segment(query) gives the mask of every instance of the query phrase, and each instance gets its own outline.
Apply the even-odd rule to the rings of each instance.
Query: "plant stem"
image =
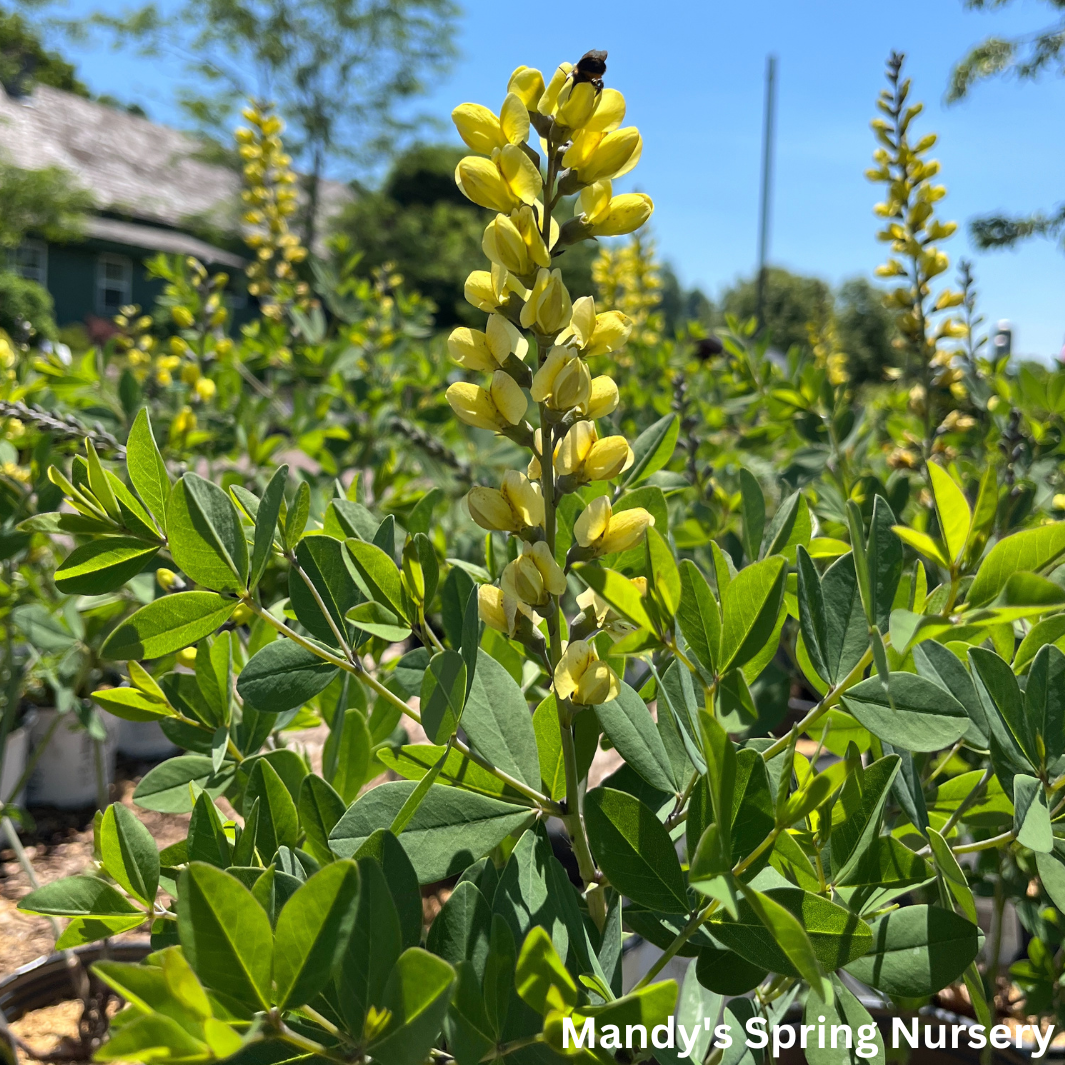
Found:
[[[973,853],[998,847],[1007,844],[1013,840],[1015,836],[1014,830],[1010,830],[999,835],[988,839],[951,848],[954,854]]]

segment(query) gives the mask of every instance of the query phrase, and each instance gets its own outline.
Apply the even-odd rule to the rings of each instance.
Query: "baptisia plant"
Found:
[[[675,1012],[696,1061],[739,1061],[703,1021],[732,1025],[736,1050],[746,1020],[776,1021],[800,1002],[811,1024],[868,1025],[854,979],[907,1007],[962,982],[982,1024],[991,1023],[969,855],[1005,856],[1065,909],[1065,849],[1057,827],[1065,809],[1063,600],[1055,574],[1065,554],[1065,523],[1050,522],[992,541],[1001,493],[992,473],[975,488],[959,471],[928,465],[934,514],[920,532],[900,524],[883,496],[847,500],[843,539],[821,537],[800,491],[769,507],[754,476],[741,474],[741,528],[680,556],[673,535],[675,415],[652,424],[632,443],[609,429],[618,389],[595,362],[625,344],[627,319],[568,293],[553,262],[575,241],[637,228],[652,211],[649,199],[611,189],[641,152],[620,93],[604,85],[605,55],[593,52],[545,80],[529,67],[514,72],[499,114],[466,104],[454,116],[473,152],[456,170],[461,189],[491,213],[483,243],[492,268],[472,274],[466,288],[486,327],[452,333],[451,354],[476,379],[452,383],[447,397],[461,420],[526,450],[499,482],[470,490],[468,512],[486,532],[483,563],[449,556],[429,491],[401,520],[376,514],[341,485],[326,499],[278,468],[262,493],[222,488],[190,471],[173,481],[142,411],[126,442],[126,478],[106,468],[92,448],[60,483],[69,506],[54,527],[78,542],[55,576],[100,596],[155,568],[157,596],[115,628],[101,654],[127,664],[129,684],[94,693],[98,704],[131,720],[155,720],[184,751],[146,774],[133,797],[142,809],[191,813],[187,837],[161,851],[130,809],[115,803],[97,821],[94,867],[28,894],[21,908],[69,920],[59,943],[68,947],[148,924],[155,950],[142,965],[102,962],[96,971],[127,999],[98,1058],[168,1062],[325,1060],[338,1063],[622,1061],[681,1053],[638,1044]],[[772,738],[756,727],[768,701],[789,696],[759,682],[779,653],[816,699],[805,716]],[[625,929],[663,948],[661,958],[629,988],[621,982]],[[319,771],[292,744],[291,730],[324,723],[329,731]],[[589,779],[596,748],[614,748],[622,765],[604,780]],[[683,987],[657,977],[672,957],[694,958]],[[857,1050],[810,1047],[811,1061],[845,1065]],[[554,225],[561,196],[579,195],[573,219]],[[559,836],[576,861],[572,878],[552,849]],[[403,716],[424,729],[424,742],[408,742]],[[422,907],[430,884],[442,906]]]

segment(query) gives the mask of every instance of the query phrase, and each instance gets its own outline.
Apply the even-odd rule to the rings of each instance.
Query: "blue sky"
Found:
[[[523,63],[549,72],[561,60],[574,60],[590,47],[609,49],[607,82],[626,93],[629,122],[642,128],[644,158],[627,182],[652,195],[657,206],[652,225],[662,257],[672,263],[684,284],[701,286],[712,298],[738,276],[751,273],[755,261],[763,80],[767,52],[778,56],[778,118],[770,261],[835,282],[873,270],[882,255],[871,210],[877,192],[863,177],[874,145],[868,126],[889,49],[905,51],[915,96],[927,104],[918,129],[941,134],[936,152],[949,193],[942,211],[963,225],[945,247],[953,259],[972,257],[988,322],[1007,317],[1015,326],[1015,351],[1045,359],[1058,355],[1065,340],[1065,256],[1050,242],[1032,242],[1013,252],[976,253],[963,224],[979,213],[1050,208],[1065,199],[1065,79],[1047,78],[1035,84],[996,81],[983,84],[963,103],[946,108],[942,100],[952,64],[971,44],[991,33],[1006,35],[1030,31],[1049,22],[1049,6],[1036,0],[1018,0],[996,13],[970,12],[960,0],[898,0],[890,5],[861,0],[748,0],[740,4],[718,0],[620,0],[529,5],[465,0],[459,34],[460,59],[424,104],[423,109],[444,119],[456,103],[468,100],[498,108],[510,70]],[[164,61],[117,57],[107,49],[64,46],[94,90],[145,103],[154,118],[174,119],[171,95],[180,68]],[[66,14],[94,6],[84,0],[71,0]]]

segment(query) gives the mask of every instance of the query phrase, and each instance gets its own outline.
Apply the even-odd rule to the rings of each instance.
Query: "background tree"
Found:
[[[954,69],[947,98],[950,103],[964,99],[975,84],[990,77],[1013,77],[1023,81],[1034,80],[1048,70],[1065,75],[1065,0],[1044,0],[1057,14],[1057,20],[1045,28],[1013,38],[990,36],[971,49]],[[986,249],[1011,247],[1031,237],[1062,238],[1061,247],[1065,251],[1065,202],[1051,212],[1037,211],[1028,215],[1014,216],[996,213],[974,219],[969,225],[976,246]],[[966,0],[966,7],[977,11],[1004,7],[1013,0]]]
[[[74,33],[87,24],[110,32],[117,46],[134,48],[142,54],[173,54],[185,58],[189,80],[180,91],[181,104],[203,131],[216,134],[228,127],[238,104],[248,95],[273,101],[288,130],[286,144],[306,177],[303,239],[309,247],[314,240],[319,181],[329,171],[336,172],[344,165],[371,166],[402,135],[420,123],[404,114],[404,105],[445,69],[452,57],[455,7],[451,0],[301,0],[184,0],[166,12],[151,3],[119,17],[100,9],[89,19],[63,24]]]
[[[883,292],[863,277],[856,277],[843,283],[836,293],[834,310],[835,330],[840,350],[847,354],[851,378],[856,384],[866,380],[882,380],[885,368],[897,364],[897,351],[893,341],[897,335],[895,316],[883,303]]]
[[[0,83],[9,96],[22,96],[29,92],[35,84],[47,85],[86,97],[90,95],[86,87],[76,76],[75,67],[56,52],[45,49],[41,41],[21,15],[0,8]]]
[[[765,324],[774,347],[786,352],[792,345],[809,346],[809,326],[824,320],[831,313],[832,297],[830,286],[821,279],[794,274],[780,267],[768,267],[766,277],[764,311]],[[750,278],[738,282],[724,292],[721,305],[722,312],[744,320],[756,314],[757,304],[757,278]]]

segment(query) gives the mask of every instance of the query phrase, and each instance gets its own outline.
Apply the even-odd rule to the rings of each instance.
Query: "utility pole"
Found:
[[[764,326],[764,315],[770,204],[775,116],[776,57],[771,54],[767,58],[760,203],[758,257],[757,294],[756,312],[759,330]]]

